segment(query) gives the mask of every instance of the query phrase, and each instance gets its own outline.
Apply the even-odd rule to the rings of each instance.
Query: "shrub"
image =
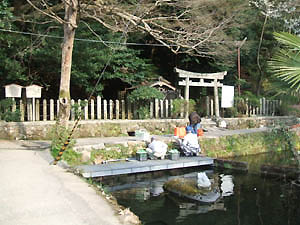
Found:
[[[20,110],[12,111],[12,107],[14,103],[15,103],[13,99],[4,99],[0,101],[0,120],[5,120],[7,122],[19,122],[21,117]]]
[[[129,101],[138,105],[137,113],[140,119],[144,119],[149,118],[150,114],[149,109],[149,103],[155,99],[160,99],[160,100],[164,98],[164,94],[155,88],[147,86],[142,86],[132,91],[128,97],[128,99]]]
[[[187,103],[185,99],[174,99],[172,105],[172,115],[175,117],[180,117],[181,112],[182,113],[185,113],[187,105]],[[196,103],[193,99],[190,99],[189,102],[188,112],[192,112],[195,111],[195,107]]]

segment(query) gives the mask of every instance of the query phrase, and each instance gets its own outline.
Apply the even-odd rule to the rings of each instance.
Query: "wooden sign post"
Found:
[[[219,110],[219,104],[218,87],[222,87],[224,85],[221,83],[217,81],[219,80],[223,80],[225,75],[227,75],[227,71],[215,73],[198,73],[186,71],[177,68],[176,67],[174,71],[178,73],[180,78],[185,78],[185,80],[183,81],[179,81],[179,85],[184,86],[185,86],[185,99],[187,102],[187,108],[188,110],[189,95],[189,87],[191,86],[204,87],[214,87],[214,97],[215,115],[216,117],[220,117]],[[186,119],[188,116],[188,111],[187,109],[186,112]],[[210,82],[206,82],[203,80],[213,80]],[[189,80],[192,79],[194,80]]]
[[[35,98],[41,98],[41,91],[42,87],[37,85],[32,85],[24,87],[26,88],[26,98],[32,98],[32,120],[35,121],[36,119],[36,115],[35,102]]]

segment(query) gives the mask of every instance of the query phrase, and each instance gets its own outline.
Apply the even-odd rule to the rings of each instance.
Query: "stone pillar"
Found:
[[[214,79],[214,92],[215,108],[215,115],[218,119],[220,117],[219,110],[219,101],[218,90],[217,83],[217,79]]]

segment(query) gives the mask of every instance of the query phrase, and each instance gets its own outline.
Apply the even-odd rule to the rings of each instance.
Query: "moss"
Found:
[[[107,137],[113,137],[120,136],[122,133],[121,126],[118,124],[102,124],[98,129],[98,134],[99,132],[100,136]]]
[[[68,91],[60,90],[59,94],[59,98],[65,98],[70,99],[70,92]]]
[[[194,179],[182,178],[178,178],[170,180],[166,182],[165,181],[164,187],[166,190],[176,192],[184,195],[191,196],[203,195],[206,194],[216,187],[218,184],[217,179],[214,183],[213,181],[211,188],[198,188],[197,183],[198,182]]]
[[[203,153],[210,157],[232,157],[245,155],[262,153],[272,151],[280,151],[288,148],[284,146],[286,146],[288,141],[284,134],[280,134],[271,132],[262,132],[258,133],[253,133],[249,134],[237,135],[222,137],[215,139],[208,139],[202,138],[200,141],[201,148]],[[297,143],[298,138],[294,138],[294,142]]]

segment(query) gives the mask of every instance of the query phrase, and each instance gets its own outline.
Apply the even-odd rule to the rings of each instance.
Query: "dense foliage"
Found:
[[[287,31],[295,34],[299,33],[299,26],[297,22],[299,17],[299,9],[294,1],[266,0],[246,1],[238,0],[198,1],[190,0],[188,1],[176,1],[172,4],[162,5],[151,12],[149,7],[154,1],[145,1],[137,5],[136,1],[110,1],[116,8],[140,15],[143,9],[149,8],[148,13],[154,15],[159,15],[163,12],[165,16],[170,16],[168,21],[157,20],[157,27],[177,29],[178,37],[189,29],[207,29],[204,23],[216,25],[220,23],[220,30],[206,37],[209,41],[202,47],[203,54],[197,57],[193,51],[174,54],[174,48],[163,47],[163,42],[146,32],[141,32],[135,29],[132,23],[114,21],[110,15],[103,15],[102,24],[85,15],[79,15],[85,20],[80,20],[76,33],[73,55],[71,87],[71,97],[76,98],[87,98],[91,93],[109,98],[118,98],[118,92],[126,88],[138,85],[161,75],[177,87],[178,79],[172,68],[176,67],[197,72],[214,72],[228,70],[228,75],[223,83],[231,85],[241,84],[242,97],[250,92],[257,96],[273,96],[278,93],[279,87],[284,92],[286,86],[269,72],[266,65],[280,46],[274,37],[273,32]],[[0,2],[0,86],[15,83],[25,86],[33,83],[43,86],[43,97],[56,98],[58,94],[60,76],[61,46],[63,35],[63,27],[43,14],[37,12],[25,1],[11,1],[5,0]],[[243,37],[247,37],[247,41],[241,48],[241,80],[237,76],[237,49]],[[187,20],[194,14],[191,24],[180,23],[178,19],[172,25],[172,18],[186,12],[186,10],[193,5],[193,10],[183,16]],[[59,7],[60,1],[52,1],[51,6],[56,7],[58,15],[63,19],[63,10]],[[204,89],[200,91],[212,96],[212,90]],[[230,19],[226,25],[221,23],[225,16]],[[200,14],[206,16],[206,20],[201,22],[200,17],[195,16]],[[148,20],[149,25],[154,29],[153,24]],[[114,23],[115,29],[108,29]],[[1,97],[5,94],[2,90]],[[146,17],[151,18],[147,13]]]

